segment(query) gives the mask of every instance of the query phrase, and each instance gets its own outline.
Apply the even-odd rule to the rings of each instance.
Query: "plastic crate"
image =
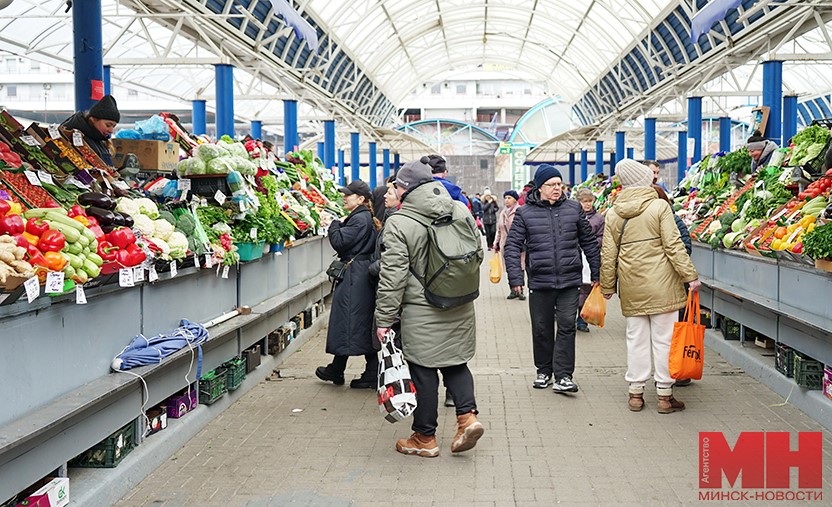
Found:
[[[135,426],[136,422],[135,419],[114,433],[98,444],[69,461],[68,466],[82,468],[114,468],[132,451],[135,446]]]
[[[209,405],[215,402],[227,392],[226,371],[225,367],[219,367],[202,376],[199,381],[199,403]]]
[[[728,318],[723,316],[721,319],[720,326],[721,331],[725,340],[740,340],[740,324]]]
[[[823,387],[824,367],[823,363],[795,352],[794,359],[794,377],[797,384],[802,387],[812,390],[821,390]]]
[[[780,373],[789,378],[794,377],[794,350],[788,346],[778,342],[775,345],[775,367]]]
[[[247,374],[251,372],[259,366],[261,362],[261,344],[256,344],[248,349],[243,351],[243,356],[246,362],[246,372]]]
[[[187,177],[191,182],[191,188],[190,193],[206,198],[214,204],[220,204],[214,198],[217,191],[221,191],[228,199],[232,194],[225,175],[192,175]]]
[[[244,358],[236,357],[223,364],[223,367],[226,368],[226,385],[228,391],[234,391],[241,385],[246,376],[246,363]]]
[[[237,252],[241,262],[253,261],[262,257],[265,242],[258,242],[254,243],[235,243],[238,250]]]

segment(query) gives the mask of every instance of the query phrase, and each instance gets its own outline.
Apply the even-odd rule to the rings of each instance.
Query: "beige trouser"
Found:
[[[651,366],[655,368],[654,378],[658,389],[670,388],[676,381],[669,375],[669,354],[674,325],[678,317],[678,310],[665,313],[645,316],[626,317],[626,328],[628,368],[624,379],[630,383],[630,392],[641,392],[651,373]],[[651,348],[652,352],[653,365],[651,365]]]

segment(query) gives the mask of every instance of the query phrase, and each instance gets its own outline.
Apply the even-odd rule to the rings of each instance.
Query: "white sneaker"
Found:
[[[553,384],[553,391],[561,393],[574,392],[578,392],[578,388],[577,384],[575,384],[570,376],[564,376]]]
[[[533,383],[533,388],[539,389],[543,389],[551,385],[552,377],[553,376],[539,373]]]

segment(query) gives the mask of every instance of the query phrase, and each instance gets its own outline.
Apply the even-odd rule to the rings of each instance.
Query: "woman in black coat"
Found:
[[[492,249],[496,234],[497,214],[499,210],[499,207],[492,195],[487,195],[484,197],[483,210],[483,216],[482,220],[485,230],[488,249]]]
[[[363,374],[349,383],[351,388],[376,388],[378,362],[377,357],[378,345],[373,324],[376,293],[376,280],[370,276],[369,270],[380,224],[373,214],[371,203],[371,191],[366,183],[357,179],[341,190],[345,195],[345,209],[351,212],[342,222],[335,221],[330,225],[328,233],[329,239],[340,260],[348,264],[342,281],[336,284],[333,295],[326,344],[326,352],[335,355],[330,365],[318,367],[315,373],[319,379],[341,385],[345,383],[344,374],[349,356],[365,355],[367,365]]]

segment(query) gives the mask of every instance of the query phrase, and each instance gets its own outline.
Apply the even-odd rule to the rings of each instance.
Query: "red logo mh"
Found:
[[[699,488],[723,488],[723,475],[732,487],[742,472],[741,487],[758,489],[767,488],[789,488],[790,468],[798,468],[798,487],[802,489],[822,489],[822,432],[798,432],[798,449],[792,451],[790,445],[790,432],[741,432],[732,450],[722,432],[699,432]]]

